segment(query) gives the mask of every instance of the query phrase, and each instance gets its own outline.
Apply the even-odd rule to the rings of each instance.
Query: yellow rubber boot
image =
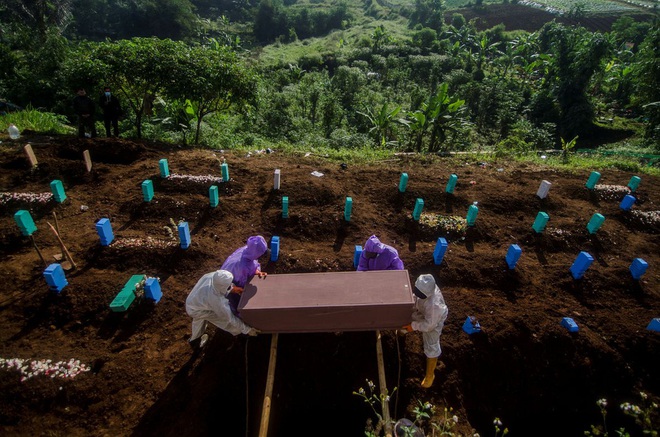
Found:
[[[434,374],[438,359],[437,357],[435,358],[427,358],[426,365],[426,374],[421,384],[422,388],[429,388],[433,384],[435,375]]]

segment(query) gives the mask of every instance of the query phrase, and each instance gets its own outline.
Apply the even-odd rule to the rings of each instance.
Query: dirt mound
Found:
[[[262,259],[262,268],[270,274],[353,270],[353,250],[374,233],[398,250],[413,281],[420,273],[432,273],[440,284],[450,312],[441,338],[443,353],[434,386],[426,391],[418,386],[425,367],[420,334],[383,333],[388,389],[398,387],[391,401],[393,417],[411,417],[419,401],[437,404],[436,418],[445,406],[455,408],[460,433],[492,433],[492,419],[499,416],[514,436],[557,436],[557,428],[538,426],[543,423],[561,424],[561,435],[578,435],[600,421],[596,399],[607,398],[611,405],[638,401],[637,392],[646,391],[656,403],[660,394],[660,334],[644,329],[651,319],[660,316],[659,234],[656,220],[660,179],[644,175],[632,213],[618,209],[623,192],[606,196],[583,188],[590,172],[560,172],[549,168],[505,163],[489,164],[434,158],[420,162],[408,157],[386,165],[340,166],[314,156],[252,155],[181,149],[124,140],[102,139],[86,140],[64,137],[32,141],[40,166],[31,170],[18,142],[4,141],[0,148],[0,191],[8,193],[49,193],[51,180],[62,180],[68,197],[63,204],[17,196],[0,199],[0,256],[4,286],[0,292],[0,358],[13,361],[0,370],[0,428],[5,435],[257,435],[269,355],[270,335],[247,339],[215,330],[203,353],[193,356],[187,344],[191,324],[184,307],[185,297],[200,276],[216,268],[251,235],[280,236],[281,246],[278,262]],[[361,435],[367,418],[376,416],[354,392],[377,379],[374,332],[280,335],[270,435],[338,435]],[[21,236],[12,216],[19,209],[30,210],[37,227],[33,238],[49,264],[61,250],[47,224],[57,215],[60,232],[79,268],[66,273],[69,284],[60,294],[49,292],[43,277],[44,266],[28,238]],[[109,304],[132,274],[159,276],[164,298],[157,304],[137,300],[127,313],[111,313]],[[72,358],[87,366],[73,378],[50,377],[34,369]],[[568,270],[580,251],[588,251],[595,260],[583,278],[575,281]],[[103,217],[110,218],[116,239],[110,247],[100,247],[94,224]],[[604,185],[625,186],[632,174],[600,169]],[[193,240],[186,251],[178,246],[175,224],[187,220]],[[515,271],[507,268],[504,257],[510,244],[518,244],[523,252]],[[648,261],[649,269],[639,282],[627,271],[634,257]],[[438,236],[450,242],[442,265],[435,266],[432,255]],[[473,201],[480,207],[475,227],[457,228]],[[477,317],[484,331],[468,337],[461,328],[467,316]],[[539,210],[551,216],[544,234],[537,234],[530,228]],[[614,407],[608,416],[610,426],[637,428]],[[601,229],[591,236],[585,226],[596,211],[607,217]],[[410,217],[417,198],[424,199],[424,219],[418,223]],[[155,195],[151,202],[144,202],[140,183],[153,180]],[[213,183],[219,187],[220,205],[210,208],[208,190]],[[564,316],[573,318],[581,330],[571,334],[559,324]],[[534,196],[542,179],[553,183],[547,199]],[[95,165],[89,174],[82,163],[82,150],[90,150]],[[173,177],[161,179],[158,161],[166,157]],[[444,191],[451,173],[459,175],[454,195]],[[354,199],[350,222],[343,219],[345,197]],[[397,191],[401,171],[410,175],[406,193]],[[220,182],[220,163],[228,162],[231,181]],[[272,190],[274,169],[282,169],[281,190]],[[282,197],[289,198],[289,218],[282,218]]]

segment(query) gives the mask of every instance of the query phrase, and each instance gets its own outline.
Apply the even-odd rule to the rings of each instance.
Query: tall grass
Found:
[[[43,112],[30,108],[21,111],[13,112],[0,116],[0,131],[6,132],[10,124],[16,125],[21,132],[28,130],[40,133],[55,134],[70,134],[75,132],[75,129],[67,125],[67,120],[65,116],[47,112]]]

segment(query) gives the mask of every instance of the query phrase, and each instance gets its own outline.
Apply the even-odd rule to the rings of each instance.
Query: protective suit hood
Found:
[[[374,235],[372,235],[366,242],[364,248],[365,251],[370,252],[374,252],[380,254],[384,251],[384,244],[380,242],[380,240]]]
[[[268,247],[266,241],[263,236],[258,236],[252,236],[248,238],[246,248],[241,257],[250,260],[255,260],[262,256],[266,252]]]
[[[218,270],[213,274],[212,281],[212,286],[214,293],[219,296],[225,296],[232,285],[233,278],[233,274],[231,272],[224,270]]]
[[[425,297],[425,298],[433,295],[437,287],[435,280],[432,275],[428,274],[423,274],[418,277],[415,283],[415,288],[419,290]]]

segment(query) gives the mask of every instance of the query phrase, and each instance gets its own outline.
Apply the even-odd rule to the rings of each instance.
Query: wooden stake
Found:
[[[30,235],[30,238],[33,244],[33,245],[37,252],[41,260],[44,264],[46,266],[48,266],[48,264],[44,258],[40,250],[37,245],[33,235]]]
[[[73,260],[71,255],[64,244],[57,231],[48,221],[47,223],[48,225],[51,229],[55,235],[57,239],[60,244],[62,250],[68,260],[71,264],[73,268],[74,269],[78,268],[76,264]]]
[[[377,346],[377,354],[378,368],[380,391],[382,407],[382,414],[384,423],[385,437],[392,437],[392,422],[390,417],[388,395],[385,375],[383,353],[380,330],[376,331],[377,339],[376,348]]]
[[[26,153],[31,166],[32,167],[38,166],[38,162],[36,157],[30,144],[27,144],[24,148],[25,153]]]
[[[85,150],[83,153],[83,154],[85,165],[87,172],[91,172],[92,167],[92,163],[90,155],[89,150]]]
[[[266,387],[263,404],[262,414],[259,432],[259,437],[266,437],[268,432],[269,418],[271,406],[272,391],[274,382],[274,375],[276,364],[277,352],[278,334],[276,333],[272,335],[270,354],[268,371],[267,376]]]

